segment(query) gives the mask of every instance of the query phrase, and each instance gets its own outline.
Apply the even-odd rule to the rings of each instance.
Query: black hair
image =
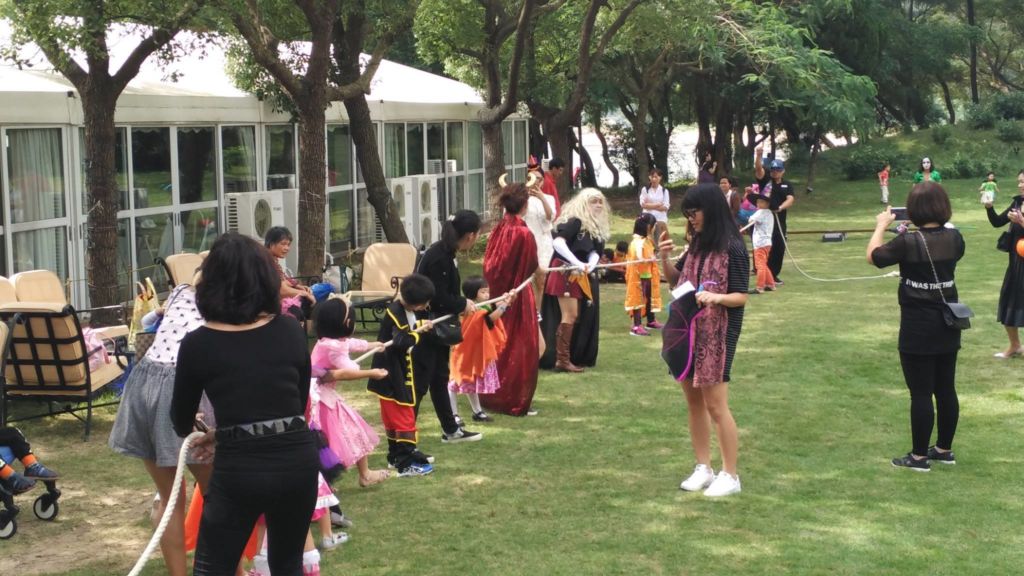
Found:
[[[656,224],[656,219],[651,213],[641,213],[636,219],[634,223],[633,233],[642,236],[646,236],[649,234],[650,228]]]
[[[627,252],[628,250],[629,245],[627,241],[619,241],[616,245],[616,251],[623,253]]]
[[[274,226],[267,230],[264,239],[264,245],[268,248],[285,240],[294,241],[292,234],[288,228],[283,226]]]
[[[401,282],[400,293],[402,300],[406,305],[413,306],[427,304],[434,298],[435,290],[433,283],[428,277],[420,274],[413,273],[403,278]]]
[[[656,174],[660,177],[664,179],[664,174],[662,170],[656,167],[649,169],[649,176]]]
[[[250,237],[233,232],[228,232],[220,236],[214,243],[201,268],[201,277],[196,289],[196,306],[205,320],[240,325],[255,322],[261,314],[276,314],[280,312],[280,294],[281,280],[268,250]]]
[[[470,233],[479,232],[481,225],[481,218],[476,212],[469,210],[462,209],[457,211],[455,214],[444,222],[441,233],[441,241],[445,247],[452,251],[456,250],[459,241],[465,236]]]
[[[986,182],[989,175],[994,176],[995,176],[995,172],[993,171],[988,171],[986,175]],[[992,182],[997,182],[997,179],[993,177]]]
[[[316,306],[313,312],[313,316],[315,324],[315,330],[317,338],[348,338],[354,331],[354,319],[349,316],[349,307],[343,298],[329,298]]]
[[[703,221],[702,230],[694,236],[692,243],[698,253],[727,252],[730,242],[741,239],[733,216],[725,199],[717,184],[707,183],[690,187],[685,194],[682,204],[683,211],[692,210],[701,210],[703,215]]]
[[[604,248],[603,253],[604,257],[608,259],[608,260],[612,260],[614,257],[614,250],[610,248]]]
[[[952,213],[948,196],[943,187],[937,183],[929,181],[920,183],[914,186],[908,196],[906,201],[907,215],[915,226],[919,227],[925,224],[932,223],[943,225],[950,220]]]
[[[467,299],[475,301],[480,291],[488,286],[487,281],[482,276],[474,275],[465,279],[462,284],[462,290],[463,294]]]
[[[934,172],[937,171],[935,161],[930,158],[929,157],[930,167],[930,171]],[[924,159],[923,157],[921,161],[919,164],[919,171],[923,173],[924,172],[924,168],[923,161],[924,163]]]
[[[528,203],[529,197],[529,193],[524,183],[512,182],[503,188],[498,198],[499,205],[509,214],[518,215]]]
[[[548,165],[549,169],[565,168],[565,162],[559,157],[553,157],[549,160]]]

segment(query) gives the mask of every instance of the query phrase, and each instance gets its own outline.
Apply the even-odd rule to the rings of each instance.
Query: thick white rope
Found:
[[[883,278],[899,276],[899,271],[895,270],[884,274],[868,276],[833,278],[821,278],[813,276],[803,270],[800,266],[797,260],[793,255],[789,247],[785,234],[780,234],[783,240],[783,244],[785,252],[788,256],[790,261],[797,271],[805,277],[811,280],[821,282],[836,282],[879,279]],[[774,213],[776,226],[781,227],[778,214]]]
[[[505,299],[507,296],[513,297],[523,290],[533,281],[532,274],[528,279],[508,293],[498,297],[474,304],[477,308],[486,305],[495,303]],[[354,362],[358,363],[389,347],[393,344],[394,340],[386,341],[382,349],[374,349],[354,359]],[[434,323],[446,320],[457,314],[452,313],[429,320]],[[429,328],[425,325],[414,330],[414,332],[426,332]]]
[[[153,534],[147,546],[131,571],[127,576],[136,576],[140,573],[157,546],[171,519],[180,491],[187,455],[192,443],[206,434],[197,430],[186,437],[180,451],[172,490],[165,505],[164,511],[160,521]]]

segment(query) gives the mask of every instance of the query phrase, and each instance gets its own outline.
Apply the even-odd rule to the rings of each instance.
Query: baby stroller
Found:
[[[16,518],[20,511],[14,500],[15,495],[6,482],[0,480],[0,501],[4,507],[0,511],[0,540],[10,539],[17,533],[17,523]],[[41,480],[47,491],[36,498],[33,504],[33,511],[37,518],[44,521],[52,521],[59,515],[59,506],[58,502],[61,492],[56,486],[56,480]],[[14,461],[14,454],[7,448],[0,445],[0,459],[7,461]]]

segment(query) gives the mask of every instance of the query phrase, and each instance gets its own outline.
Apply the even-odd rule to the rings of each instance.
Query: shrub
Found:
[[[854,180],[868,178],[874,178],[887,161],[893,166],[894,170],[898,170],[898,166],[902,165],[905,159],[902,155],[887,147],[877,147],[868,145],[854,147],[850,154],[840,161],[840,169],[848,180]]]
[[[1008,120],[1024,120],[1024,93],[1020,92],[1009,92],[1011,93],[997,94],[991,98],[991,106],[996,115],[1001,118]]]
[[[972,104],[967,107],[967,115],[968,125],[973,129],[990,129],[995,126],[998,116],[992,106],[984,104]]]
[[[1007,120],[999,122],[996,127],[996,134],[998,139],[1007,143],[1016,143],[1024,141],[1024,127],[1019,123]]]
[[[942,174],[944,178],[958,178],[962,179],[971,178],[982,177],[986,175],[990,168],[978,155],[967,153],[957,152],[952,159],[947,168],[939,170]]]
[[[934,143],[941,146],[946,144],[949,141],[953,134],[952,128],[948,125],[935,126],[931,131],[931,137]]]

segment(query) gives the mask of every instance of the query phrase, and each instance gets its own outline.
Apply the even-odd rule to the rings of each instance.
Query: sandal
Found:
[[[359,485],[364,488],[386,481],[392,476],[389,470],[371,470],[367,478],[361,477],[359,479]]]

